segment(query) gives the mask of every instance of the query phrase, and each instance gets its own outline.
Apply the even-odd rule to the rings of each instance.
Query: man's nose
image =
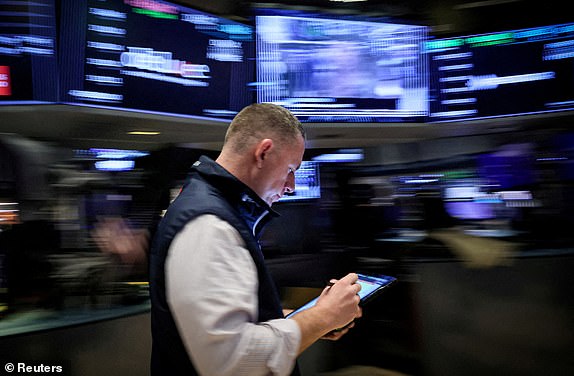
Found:
[[[290,174],[285,185],[284,189],[285,193],[293,193],[295,189],[295,181],[294,174]]]

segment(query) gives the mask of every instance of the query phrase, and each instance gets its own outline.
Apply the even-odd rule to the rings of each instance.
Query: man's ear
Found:
[[[273,145],[273,140],[269,139],[263,139],[258,143],[256,148],[255,151],[255,157],[256,163],[258,168],[261,168],[265,159],[267,158],[269,153],[273,148],[274,144]]]

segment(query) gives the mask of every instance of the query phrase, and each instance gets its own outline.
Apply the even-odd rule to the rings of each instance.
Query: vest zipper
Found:
[[[257,240],[256,231],[257,227],[261,220],[269,213],[268,211],[264,211],[255,222],[253,226],[253,235]]]

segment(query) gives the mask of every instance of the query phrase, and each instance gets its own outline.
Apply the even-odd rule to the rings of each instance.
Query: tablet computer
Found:
[[[361,284],[361,289],[358,294],[361,300],[360,303],[361,306],[374,297],[385,288],[393,283],[397,280],[395,277],[384,275],[374,275],[358,274],[358,279],[357,283]],[[315,305],[319,297],[317,297],[287,315],[286,318],[289,318],[298,313]]]

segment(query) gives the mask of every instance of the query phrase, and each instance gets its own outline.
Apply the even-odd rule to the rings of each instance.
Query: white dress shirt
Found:
[[[202,215],[188,223],[174,239],[170,247],[165,267],[167,301],[171,309],[181,337],[197,371],[202,375],[214,376],[219,375],[289,375],[295,364],[301,337],[300,329],[294,320],[279,319],[258,323],[258,280],[256,266],[239,233],[228,223],[213,215]]]

